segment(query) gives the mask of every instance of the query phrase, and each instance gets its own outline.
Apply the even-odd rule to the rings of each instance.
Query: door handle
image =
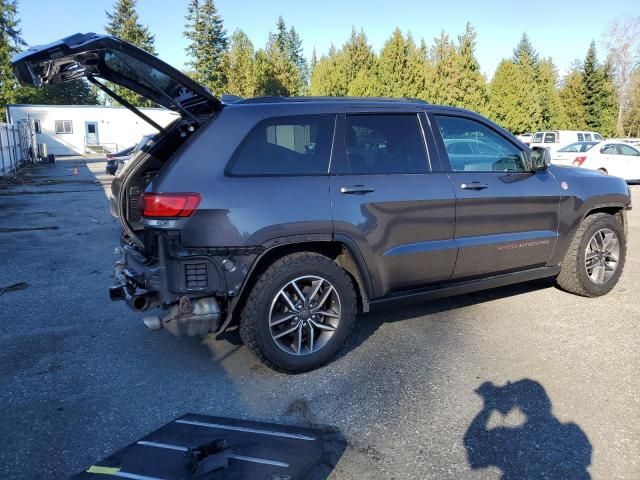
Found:
[[[487,184],[482,183],[475,181],[474,182],[468,183],[464,183],[460,185],[460,188],[470,190],[482,190],[487,188],[490,186]]]
[[[360,195],[370,193],[375,191],[373,188],[362,185],[353,185],[355,186],[346,187],[342,187],[340,188],[340,192],[344,194],[358,194]]]

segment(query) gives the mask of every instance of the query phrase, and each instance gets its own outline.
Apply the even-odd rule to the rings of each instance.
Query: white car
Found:
[[[552,153],[552,163],[555,164],[565,166],[572,166],[573,162],[577,156],[581,153],[587,152],[589,150],[594,146],[601,142],[576,142],[565,146]]]
[[[552,153],[565,146],[571,143],[587,141],[603,141],[603,137],[599,133],[591,131],[552,130],[550,131],[537,131],[533,136],[530,145],[531,148],[538,147],[548,148]]]
[[[616,176],[623,178],[629,182],[640,182],[640,151],[637,147],[625,142],[617,142],[605,141],[594,146],[586,152],[582,154],[577,154],[573,162],[573,166],[600,171],[601,173]]]

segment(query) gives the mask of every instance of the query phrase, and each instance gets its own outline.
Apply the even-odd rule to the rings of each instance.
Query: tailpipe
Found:
[[[176,336],[202,336],[217,330],[219,327],[222,316],[218,301],[213,297],[208,297],[192,300],[187,297],[181,297],[179,303],[172,306],[167,315],[161,319],[157,316],[149,316],[143,318],[143,322],[150,330],[154,331],[164,328]]]
[[[152,315],[154,316],[148,316],[143,318],[142,320],[145,325],[149,330],[154,331],[162,329],[162,323],[160,317],[156,315]]]

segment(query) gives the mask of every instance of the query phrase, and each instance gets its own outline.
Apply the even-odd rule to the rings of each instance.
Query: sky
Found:
[[[347,40],[353,27],[364,30],[373,48],[378,52],[397,26],[405,33],[410,31],[418,42],[423,37],[430,46],[443,29],[452,38],[463,32],[467,20],[475,27],[477,34],[477,56],[483,72],[490,78],[499,62],[509,56],[525,30],[541,57],[551,56],[562,73],[567,71],[575,59],[583,59],[591,41],[595,40],[603,59],[601,40],[612,19],[638,14],[638,0],[610,0],[606,2],[590,0],[571,2],[541,0],[536,2],[463,0],[453,2],[394,0],[325,0],[314,2],[295,0],[246,1],[238,0],[217,0],[216,5],[229,35],[238,28],[247,33],[257,49],[266,44],[269,32],[274,30],[278,15],[282,15],[288,26],[293,25],[302,37],[305,54],[310,59],[314,47],[319,55],[326,53],[332,43],[339,47]],[[116,0],[64,0],[57,2],[42,0],[19,0],[19,13],[24,40],[30,45],[44,44],[73,33],[102,32],[106,23],[105,10],[111,10]],[[183,68],[187,59],[185,51],[186,41],[182,34],[188,0],[138,0],[138,9],[141,22],[149,27],[156,40],[156,49],[160,58],[178,68]]]

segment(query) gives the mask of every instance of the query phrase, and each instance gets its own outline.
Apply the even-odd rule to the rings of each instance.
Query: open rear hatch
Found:
[[[112,209],[120,219],[127,235],[135,242],[142,246],[142,241],[135,232],[142,229],[137,206],[137,198],[165,162],[190,134],[222,108],[222,103],[205,88],[176,69],[140,48],[111,36],[88,33],[72,35],[47,45],[32,47],[14,57],[12,63],[17,77],[22,85],[35,87],[85,78],[124,106],[156,128],[160,132],[149,145],[132,158],[127,168],[112,183]],[[111,84],[116,84],[133,91],[163,107],[174,111],[180,115],[180,119],[167,127],[160,126],[114,91]]]

